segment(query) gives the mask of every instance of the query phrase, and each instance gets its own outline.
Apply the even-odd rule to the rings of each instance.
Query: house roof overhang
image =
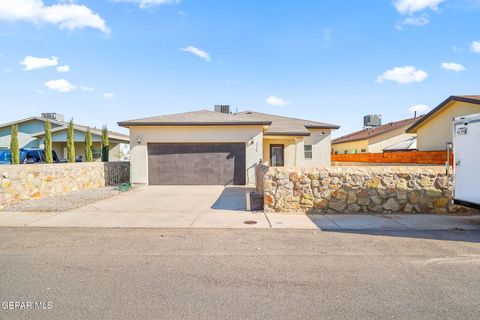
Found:
[[[417,129],[427,121],[433,117],[439,112],[450,105],[451,102],[462,102],[476,104],[480,105],[480,98],[472,98],[468,96],[451,96],[443,101],[443,102],[417,121],[413,125],[406,129],[406,133],[417,133]]]
[[[251,125],[255,126],[264,125],[270,125],[272,121],[261,121],[255,122],[251,121],[241,122],[238,121],[234,122],[160,122],[130,122],[117,122],[118,125],[123,127],[146,126],[247,126]]]

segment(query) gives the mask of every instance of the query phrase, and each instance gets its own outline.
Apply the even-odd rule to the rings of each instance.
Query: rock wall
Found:
[[[104,187],[106,185],[105,174],[106,168],[112,166],[118,170],[130,164],[126,163],[122,164],[110,163],[93,162],[91,163],[73,163],[51,164],[9,165],[4,165],[0,166],[0,210],[4,205],[17,203],[24,200],[44,198],[68,193],[74,191]],[[121,178],[125,180],[125,173]]]
[[[327,213],[453,213],[474,211],[467,208],[452,205],[452,186],[451,179],[447,177],[443,168],[439,167],[417,167],[336,167],[305,169],[297,168],[293,169],[283,168],[259,168],[259,172],[264,172],[263,183],[259,188],[263,188],[264,198],[264,210],[268,212]]]

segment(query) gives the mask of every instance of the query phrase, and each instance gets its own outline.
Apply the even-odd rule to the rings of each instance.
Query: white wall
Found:
[[[146,126],[142,127],[130,127],[130,140],[131,182],[137,184],[148,184],[148,162],[147,143],[203,143],[212,142],[233,143],[244,142],[246,145],[246,183],[250,185],[255,185],[255,167],[262,158],[263,142],[263,133],[262,126],[180,126]],[[141,140],[141,144],[136,143],[138,136]]]
[[[331,165],[331,130],[323,129],[310,129],[311,135],[306,137],[298,143],[297,148],[297,167],[325,167]],[[308,145],[312,145],[312,149],[313,155],[312,159],[305,159],[304,154],[304,144]]]

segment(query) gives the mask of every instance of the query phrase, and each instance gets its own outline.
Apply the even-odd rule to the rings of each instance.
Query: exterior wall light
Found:
[[[138,135],[136,140],[138,144],[141,144],[142,140],[140,136],[139,137]]]

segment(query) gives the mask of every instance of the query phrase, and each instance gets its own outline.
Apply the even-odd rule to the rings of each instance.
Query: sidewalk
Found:
[[[189,215],[177,214],[165,214],[141,212],[90,211],[80,210],[57,213],[34,213],[0,212],[0,227],[70,227],[115,228],[144,228],[189,229],[297,229],[320,230],[375,230],[406,231],[473,230],[480,230],[480,216],[466,216],[416,215],[402,215],[398,214],[380,215],[354,215],[350,214],[326,215],[292,215],[275,213],[226,211],[193,213]]]

